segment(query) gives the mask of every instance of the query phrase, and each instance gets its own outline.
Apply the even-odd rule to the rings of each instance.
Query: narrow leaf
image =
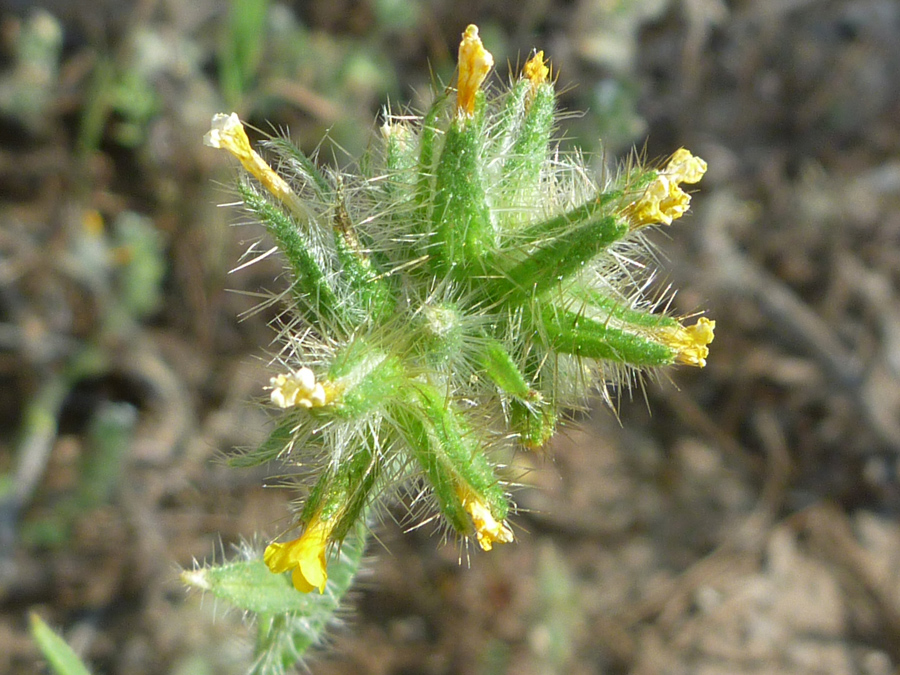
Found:
[[[53,672],[59,675],[90,675],[90,672],[68,644],[47,625],[36,613],[32,612],[29,617],[32,637],[47,660]]]

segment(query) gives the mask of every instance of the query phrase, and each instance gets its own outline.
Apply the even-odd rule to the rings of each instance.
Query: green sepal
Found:
[[[624,196],[635,198],[639,197],[644,191],[648,185],[654,181],[659,175],[659,170],[655,169],[633,169],[620,181],[627,187],[623,192]]]
[[[448,402],[446,396],[432,386],[420,383],[415,388],[413,405],[397,406],[394,412],[398,430],[405,438],[411,451],[433,490],[441,511],[452,528],[461,534],[469,534],[473,526],[457,492],[459,486],[465,486],[483,500],[497,521],[504,521],[510,508],[504,490],[494,474],[494,469],[481,447],[479,441],[460,414]]]
[[[508,397],[508,423],[519,436],[520,441],[525,447],[533,448],[543,446],[555,432],[557,417],[554,405],[529,385],[521,371],[504,347],[497,341],[487,341],[482,353],[482,366],[486,376]]]
[[[455,531],[465,533],[470,530],[470,523],[467,515],[455,493],[455,477],[452,472],[447,470],[447,466],[437,438],[433,435],[433,429],[413,406],[396,405],[392,413],[398,425],[398,431],[407,443],[411,453],[418,463],[434,493],[443,516]]]
[[[462,414],[456,411],[443,392],[431,387],[418,386],[421,407],[431,425],[434,437],[438,442],[445,468],[487,502],[493,516],[498,520],[506,519],[509,507],[505,493],[494,472],[494,467],[488,459],[482,446],[483,441],[475,435]],[[455,492],[448,501],[457,499]]]
[[[511,396],[523,399],[528,398],[532,390],[528,383],[509,353],[500,342],[488,338],[484,343],[481,352],[481,364],[485,374],[501,391]]]
[[[510,400],[508,417],[511,428],[518,433],[520,443],[525,447],[531,449],[539,448],[546,444],[555,432],[558,419],[557,412],[553,404],[545,400],[535,391],[535,398],[531,401],[516,398]]]
[[[620,210],[623,194],[623,190],[611,190],[600,193],[581,204],[557,215],[534,222],[526,226],[502,234],[501,241],[496,253],[498,257],[516,257],[520,251],[539,246],[543,242],[557,238],[581,223],[597,220],[607,215],[612,215]]]
[[[503,106],[498,115],[499,119],[493,127],[491,142],[491,155],[499,159],[490,168],[499,176],[506,175],[505,164],[510,157],[510,152],[516,141],[526,110],[526,100],[532,86],[529,80],[523,78],[516,81],[505,97]]]
[[[642,327],[624,328],[617,322],[607,322],[569,310],[557,310],[550,308],[543,312],[543,325],[549,348],[560,353],[566,353],[588,358],[612,361],[638,367],[664,366],[673,364],[677,354],[675,350],[652,338],[652,333]]]
[[[310,249],[300,227],[284,211],[258,192],[247,181],[240,181],[237,186],[245,204],[257,217],[274,239],[277,245],[287,260],[294,279],[294,295],[308,310],[310,321],[326,321],[332,325],[346,322],[349,317],[345,316],[346,306],[340,302],[338,295],[329,283],[327,274],[322,268]]]
[[[434,177],[434,164],[439,142],[443,135],[443,130],[438,127],[438,120],[445,112],[448,101],[448,93],[446,91],[435,99],[422,121],[422,126],[419,145],[418,176],[416,187],[416,200],[419,213],[417,218],[422,227],[426,226],[432,194]]]
[[[371,258],[363,249],[346,207],[341,201],[336,207],[334,219],[334,237],[337,257],[341,267],[341,281],[345,288],[346,296],[353,299],[359,316],[357,324],[374,317],[376,320],[389,314],[392,308],[391,290],[385,279],[373,265]]]
[[[313,520],[328,521],[337,518],[337,522],[331,531],[330,539],[340,542],[343,538],[360,519],[369,501],[371,493],[380,475],[381,465],[378,454],[373,450],[380,445],[375,438],[368,438],[353,454],[341,458],[339,463],[330,465],[323,473],[311,491],[301,513],[301,519],[305,524]]]
[[[338,386],[344,386],[334,404],[309,410],[311,415],[322,418],[337,417],[343,419],[358,419],[385,404],[386,401],[396,397],[406,382],[406,375],[403,370],[399,356],[387,356],[379,350],[371,346],[363,339],[359,339],[344,350],[333,360],[328,372],[328,378]]]
[[[273,137],[262,142],[261,146],[279,157],[282,166],[287,168],[292,174],[301,178],[305,184],[312,187],[320,199],[327,200],[331,197],[333,190],[331,183],[311,159],[289,140],[282,137]]]
[[[552,219],[552,223],[541,225],[535,228],[549,233],[556,229],[556,234],[536,244],[536,249],[530,252],[526,258],[517,262],[510,260],[499,253],[492,258],[498,271],[495,277],[485,280],[485,286],[494,297],[512,296],[523,301],[530,297],[538,296],[552,288],[557,287],[612,244],[621,239],[629,232],[629,224],[617,215],[594,213],[599,208],[594,202]]]
[[[480,261],[486,251],[494,247],[494,233],[486,197],[482,167],[483,119],[477,112],[474,118],[455,116],[449,126],[435,171],[435,177],[432,214],[433,234],[428,244],[434,268],[446,272],[454,269],[468,268],[470,263]]]
[[[522,206],[541,198],[540,188],[541,172],[550,151],[551,136],[554,126],[556,99],[554,87],[551,83],[543,83],[533,88],[530,82],[526,80],[529,87],[528,95],[523,103],[525,107],[524,118],[503,168],[506,179],[504,189],[512,198],[514,206]]]
[[[294,415],[285,415],[264,441],[256,449],[244,449],[234,456],[228,458],[227,465],[234,468],[246,468],[260,465],[274,460],[291,449],[293,443],[294,429],[298,423]]]
[[[677,320],[665,315],[631,307],[621,299],[611,297],[593,289],[576,287],[569,292],[572,297],[584,303],[582,312],[588,314],[605,322],[611,320],[628,324],[636,327],[648,329],[656,329],[664,327],[676,327],[680,325]]]
[[[361,517],[370,500],[371,493],[381,474],[381,458],[378,449],[383,447],[379,440],[371,436],[356,444],[356,449],[347,448],[347,454],[329,465],[322,473],[306,500],[300,513],[300,519],[304,524],[315,520],[324,521],[337,520],[328,537],[334,541],[341,541]]]

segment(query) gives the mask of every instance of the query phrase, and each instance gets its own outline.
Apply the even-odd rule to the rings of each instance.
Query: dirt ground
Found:
[[[566,109],[588,111],[564,122],[569,140],[624,157],[634,143],[656,158],[684,145],[710,162],[689,216],[656,237],[680,314],[704,310],[718,323],[708,367],[677,370],[622,397],[616,413],[598,404],[539,455],[522,456],[530,485],[517,492],[516,542],[460,564],[458,549],[423,530],[405,533],[390,519],[377,528],[369,566],[330,648],[308,666],[315,675],[517,674],[882,675],[900,672],[900,66],[900,4],[892,0],[601,0],[423,3],[300,0],[272,8],[282,32],[265,44],[276,51],[242,87],[241,105],[260,128],[286,128],[310,151],[326,129],[351,156],[363,149],[379,105],[425,97],[432,73],[447,77],[460,31],[478,22],[501,71],[535,46],[545,49],[559,74]],[[258,290],[278,288],[276,259],[228,275],[256,233],[218,206],[231,173],[226,160],[200,144],[211,115],[229,106],[221,55],[227,3],[148,0],[129,2],[4,1],[0,26],[0,673],[47,673],[28,634],[27,614],[34,610],[60,631],[97,673],[202,675],[245,671],[251,635],[240,615],[180,587],[179,570],[229,553],[242,540],[266,541],[285,522],[287,493],[265,487],[265,471],[228,469],[219,460],[228,449],[260,442],[268,427],[261,399],[272,310],[250,314]],[[132,234],[152,243],[127,294],[115,269]],[[16,50],[25,34],[37,45],[23,57]],[[159,297],[141,295],[159,280]]]

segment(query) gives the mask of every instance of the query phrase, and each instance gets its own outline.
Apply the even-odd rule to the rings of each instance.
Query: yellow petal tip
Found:
[[[702,316],[694,325],[686,326],[679,325],[666,329],[660,336],[664,344],[676,351],[675,358],[676,362],[701,368],[705,367],[709,351],[708,345],[713,341],[716,322]]]
[[[484,47],[479,35],[478,27],[471,23],[463,34],[459,49],[459,74],[457,92],[457,111],[461,114],[470,116],[474,114],[476,94],[493,65],[493,57]]]
[[[494,543],[510,543],[515,540],[513,533],[505,521],[499,521],[494,517],[485,501],[479,497],[470,489],[464,486],[457,486],[457,494],[461,500],[463,508],[470,516],[478,545],[485,551],[491,551]]]
[[[523,70],[524,77],[530,81],[533,87],[535,87],[546,82],[549,79],[550,69],[546,64],[544,60],[544,53],[542,50],[535,53],[525,64]]]
[[[692,184],[699,182],[707,170],[707,163],[684,148],[680,148],[672,156],[667,164],[647,186],[640,198],[626,209],[626,214],[632,222],[633,229],[654,224],[663,224],[668,225],[686,213],[690,204],[690,195],[679,186],[683,183]]]

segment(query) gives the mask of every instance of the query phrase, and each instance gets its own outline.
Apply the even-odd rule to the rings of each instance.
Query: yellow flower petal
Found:
[[[669,198],[672,189],[666,176],[659,175],[648,185],[640,199],[629,207],[626,212],[635,228],[656,223],[670,224],[672,220],[661,208],[662,201]]]
[[[295,589],[303,593],[309,593],[317,587],[316,583],[308,581],[300,567],[296,567],[291,574],[292,584]],[[321,587],[318,588],[321,595],[324,591],[325,581],[328,579],[326,574],[322,579]]]
[[[666,167],[665,172],[668,175],[677,183],[685,182],[683,183],[693,184],[699,182],[707,170],[708,166],[704,160],[698,157],[693,156],[691,152],[684,148],[679,148],[672,156]]]
[[[545,64],[543,51],[538,51],[534,56],[525,63],[523,70],[524,76],[531,81],[533,88],[547,81],[550,71],[549,67]]]
[[[493,65],[493,56],[485,50],[482,42],[478,35],[478,27],[471,23],[466,29],[459,47],[458,57],[459,61],[458,65],[459,71],[457,94],[457,111],[468,116],[474,115],[475,97],[477,92]]]
[[[300,199],[292,190],[285,180],[279,176],[251,146],[245,130],[236,113],[227,114],[219,113],[213,116],[210,131],[204,136],[203,143],[209,147],[225,149],[240,161],[245,170],[252,175],[274,196],[297,214],[305,218],[308,214]]]
[[[666,167],[653,179],[639,199],[628,207],[625,212],[631,221],[634,229],[648,225],[660,223],[668,225],[683,215],[689,208],[690,196],[679,187],[681,183],[693,184],[701,180],[707,169],[707,163],[699,157],[695,157],[686,148],[681,148],[673,154]]]
[[[337,393],[337,387],[326,381],[325,383],[317,382],[313,371],[305,366],[295,372],[287,374],[280,374],[270,379],[271,392],[270,397],[272,403],[281,408],[301,407],[307,409],[315,407],[320,407],[332,403]]]
[[[683,364],[696,366],[701,368],[705,366],[709,351],[708,346],[714,338],[715,321],[702,317],[694,325],[670,327],[663,330],[659,336],[662,342],[676,351],[676,361]]]
[[[662,222],[670,225],[672,221],[681,217],[688,210],[690,203],[690,195],[683,191],[671,178],[668,182],[669,191],[667,195],[658,201],[658,208],[662,215]]]
[[[504,521],[498,522],[491,513],[486,503],[472,491],[465,486],[459,485],[457,489],[457,494],[462,502],[462,506],[471,517],[478,543],[483,550],[490,551],[494,543],[511,543],[514,539],[512,531]]]
[[[331,532],[335,524],[333,520],[324,522],[314,518],[299,538],[285,543],[274,542],[268,545],[264,554],[264,562],[272,573],[282,573],[292,569],[292,583],[297,590],[306,593],[316,588],[323,594],[327,579],[326,550]]]
[[[264,554],[264,562],[272,573],[282,573],[286,571],[290,568],[289,553],[289,549],[287,545],[282,543],[274,542],[266,547]]]

